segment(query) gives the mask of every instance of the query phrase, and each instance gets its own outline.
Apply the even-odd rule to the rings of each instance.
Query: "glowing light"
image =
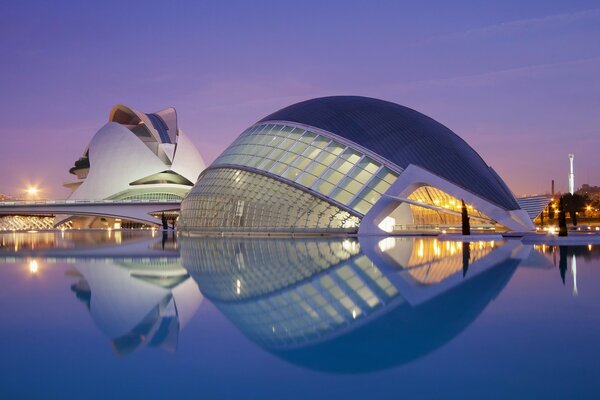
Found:
[[[30,260],[28,266],[29,272],[32,274],[37,274],[39,270],[39,266],[37,261],[35,260]]]
[[[241,282],[238,278],[238,280],[236,280],[236,294],[239,295],[241,294]]]
[[[590,244],[588,244],[588,250],[591,251],[592,251],[592,245]]]
[[[390,237],[387,237],[378,242],[378,246],[382,252],[385,252],[390,250],[394,248],[396,243],[394,238]]]
[[[39,192],[39,188],[36,186],[29,186],[25,191],[28,195],[32,196],[32,197],[37,195]]]
[[[355,250],[356,246],[356,242],[354,241],[350,241],[349,239],[345,239],[342,243],[342,247],[347,251],[350,252]]]
[[[395,218],[389,216],[384,218],[378,226],[378,227],[384,231],[389,233],[393,231],[394,230],[395,222]]]

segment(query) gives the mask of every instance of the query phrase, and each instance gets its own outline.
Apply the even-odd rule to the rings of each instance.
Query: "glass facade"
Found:
[[[349,207],[358,213],[363,215],[368,212],[397,178],[398,174],[370,157],[358,151],[325,136],[302,128],[278,124],[260,124],[247,129],[212,165],[240,165],[265,171],[296,183],[335,200],[339,203]]]
[[[505,241],[492,241],[466,242],[440,241],[436,239],[414,239],[394,238],[390,243],[389,248],[385,249],[385,254],[397,263],[403,263],[407,266],[401,274],[420,285],[434,285],[443,281],[449,277],[464,270],[466,259],[470,265],[490,254],[494,249],[504,245]],[[411,250],[407,262],[406,249],[410,244]]]
[[[317,274],[358,254],[360,247],[357,238],[346,238],[342,240],[332,240],[312,238],[297,238],[292,240],[284,238],[231,238],[226,240],[211,238],[202,239],[182,237],[181,256],[186,268],[202,283],[201,292],[210,299],[223,301],[242,300],[266,295],[299,282],[310,276]]]
[[[215,231],[292,232],[318,231],[352,233],[357,231],[360,220],[358,216],[350,213],[305,191],[267,176],[252,172],[231,168],[211,168],[202,174],[198,184],[192,189],[181,206],[180,226],[187,230]]]
[[[325,274],[314,276],[305,282],[260,298],[242,303],[232,302],[217,303],[218,308],[238,324],[244,327],[245,332],[255,341],[271,347],[294,345],[317,339],[346,326],[353,320],[366,317],[393,299],[399,297],[399,291],[366,256],[359,256],[329,270]]]
[[[181,253],[183,265],[197,282],[202,293],[251,339],[265,346],[275,348],[296,347],[334,337],[359,321],[364,321],[387,307],[389,311],[407,305],[410,310],[422,304],[429,310],[431,297],[452,291],[456,283],[474,276],[472,271],[465,277],[466,269],[487,268],[485,263],[477,264],[496,249],[506,245],[507,241],[462,243],[426,238],[408,238],[386,237],[374,247],[369,242],[369,248],[377,258],[365,254],[357,238],[330,239],[318,238],[293,239],[273,238],[184,238],[181,242]],[[440,303],[440,312],[432,316],[436,322],[449,311]],[[399,326],[411,326],[413,320],[401,318]],[[449,286],[434,288],[441,282],[448,282]],[[506,250],[503,257],[510,258],[511,252]],[[424,330],[420,326],[415,335]],[[478,293],[478,286],[471,290]]]
[[[414,223],[416,225],[460,226],[462,222],[461,209],[462,205],[461,200],[454,197],[432,186],[422,186],[413,192],[408,198],[414,201],[443,208],[449,211],[445,211],[422,207],[415,205],[410,205]],[[471,226],[484,226],[489,227],[494,226],[495,222],[484,214],[475,209],[472,205],[467,204],[467,207]]]
[[[157,193],[139,193],[126,196],[118,200],[181,200],[183,197],[179,195],[170,193],[161,192]]]
[[[252,339],[269,346],[277,346],[298,344],[325,336],[348,325],[354,320],[366,317],[394,299],[402,301],[397,288],[368,257],[360,253],[360,246],[357,240],[349,238],[342,240],[311,239],[290,241],[285,239],[235,239],[226,241],[217,239],[197,240],[184,238],[182,245],[182,259],[185,266],[198,283],[203,294],[237,324],[243,326],[245,331]]]

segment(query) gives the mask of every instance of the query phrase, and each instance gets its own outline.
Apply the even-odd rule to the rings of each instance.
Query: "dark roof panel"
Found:
[[[264,118],[260,122],[279,120],[300,123],[331,132],[374,152],[403,168],[414,164],[426,169],[508,210],[519,209],[519,205],[510,191],[478,154],[463,140],[448,128],[429,117],[414,110],[397,104],[377,99],[355,96],[334,96],[309,100],[286,107]]]

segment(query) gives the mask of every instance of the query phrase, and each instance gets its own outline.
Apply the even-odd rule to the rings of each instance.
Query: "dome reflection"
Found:
[[[193,316],[203,299],[197,285],[182,266],[178,257],[169,250],[164,251],[164,256],[159,250],[166,244],[158,239],[137,243],[132,247],[119,246],[125,256],[94,258],[79,257],[71,260],[75,264],[66,274],[75,281],[71,287],[77,298],[85,304],[99,330],[110,339],[113,350],[120,355],[126,355],[142,347],[154,347],[169,351],[175,351],[177,347],[179,332]]]
[[[502,290],[519,264],[529,253],[530,248],[516,241],[460,243],[426,238],[365,238],[306,239],[236,238],[181,238],[182,262],[202,291],[246,336],[264,348],[284,359],[311,369],[344,372],[372,371],[405,363],[423,356],[448,342],[474,321],[481,312]]]

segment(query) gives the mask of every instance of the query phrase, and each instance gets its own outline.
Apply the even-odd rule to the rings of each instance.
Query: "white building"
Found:
[[[77,178],[63,185],[73,191],[68,199],[75,200],[179,200],[184,197],[205,167],[204,163],[198,151],[185,134],[178,127],[177,114],[175,108],[167,108],[158,112],[146,114],[123,105],[116,105],[111,111],[108,122],[93,137],[81,156],[69,172]],[[78,216],[76,220],[81,227],[100,227],[111,223],[98,217],[83,218]],[[63,216],[57,219],[58,224],[72,218]]]

